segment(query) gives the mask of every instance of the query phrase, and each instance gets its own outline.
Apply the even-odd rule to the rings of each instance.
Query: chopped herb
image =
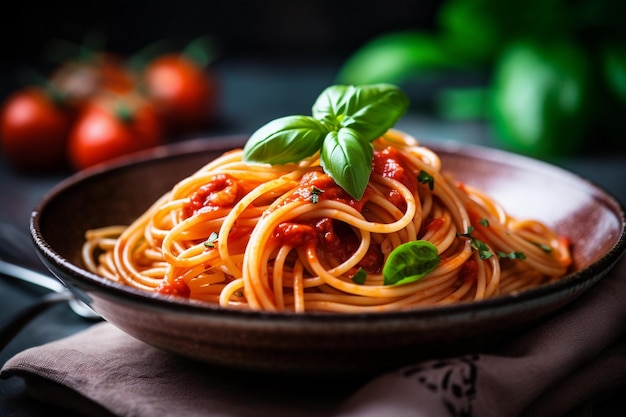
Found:
[[[537,246],[543,250],[544,251],[548,253],[549,253],[552,251],[552,247],[550,246],[545,244],[541,244],[537,242],[530,242],[533,244]]]
[[[474,227],[470,225],[465,233],[457,233],[457,237],[463,237],[470,238],[472,237],[471,234],[474,230]]]
[[[217,242],[218,238],[218,234],[215,232],[211,232],[211,233],[208,238],[204,243],[204,246],[208,248],[215,248],[215,243]]]
[[[367,276],[367,274],[365,270],[361,268],[360,268],[352,278],[352,281],[357,284],[362,285],[364,284]]]
[[[518,251],[514,251],[510,253],[498,252],[498,256],[501,258],[515,259],[524,260],[526,259],[526,255],[522,252]]]
[[[311,191],[311,201],[313,204],[317,204],[319,200],[319,195],[325,191],[313,186],[312,186]]]
[[[434,190],[434,178],[430,174],[423,170],[420,170],[420,172],[417,178],[419,183],[426,184],[427,184],[430,190]]]
[[[474,226],[469,226],[466,233],[458,234],[457,233],[457,237],[464,237],[468,239],[471,248],[478,251],[480,259],[486,260],[492,257],[493,253],[490,251],[488,246],[483,242],[476,238],[471,235],[474,230]]]
[[[238,290],[233,293],[233,294],[238,297],[243,297],[243,292],[240,290]]]
[[[484,218],[479,220],[479,224],[486,227],[489,227],[489,223],[488,219],[487,219]]]
[[[470,241],[470,246],[479,252],[479,257],[484,260],[491,258],[493,254],[489,249],[489,247],[483,242],[475,238],[471,238]]]

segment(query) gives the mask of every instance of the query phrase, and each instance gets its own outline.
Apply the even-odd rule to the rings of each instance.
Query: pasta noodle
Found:
[[[524,290],[563,277],[571,262],[568,241],[537,221],[513,219],[491,198],[479,190],[456,180],[443,171],[438,155],[407,134],[393,129],[372,143],[375,150],[372,174],[364,197],[357,202],[334,183],[320,167],[319,153],[298,163],[279,165],[243,163],[241,149],[229,151],[179,182],[130,225],[110,227],[87,231],[83,252],[84,263],[89,270],[102,276],[143,290],[184,297],[229,308],[275,311],[381,312],[472,301]],[[423,278],[395,285],[385,285],[382,268],[392,252],[404,243],[423,239],[435,245],[440,263]]]

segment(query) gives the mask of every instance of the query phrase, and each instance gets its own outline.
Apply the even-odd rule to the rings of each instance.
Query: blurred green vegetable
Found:
[[[440,117],[458,120],[464,118],[485,118],[492,126],[496,142],[504,148],[542,158],[549,158],[574,154],[584,148],[592,133],[601,132],[602,138],[594,134],[594,146],[626,145],[625,135],[619,132],[622,115],[626,113],[626,45],[626,25],[622,24],[626,11],[626,3],[621,0],[529,0],[522,2],[504,2],[500,0],[446,0],[437,14],[437,27],[434,31],[414,30],[386,33],[365,44],[346,59],[335,78],[338,84],[392,83],[411,88],[429,86],[434,90],[431,100]]]
[[[494,2],[490,0],[451,0],[444,3],[438,15],[438,22],[441,29],[441,37],[460,55],[470,62],[484,63],[490,61],[506,43],[505,38],[502,34],[510,28],[507,24],[510,18],[500,19],[499,16],[509,16],[502,7],[511,7],[510,2]]]
[[[605,72],[604,76],[606,80],[609,92],[614,100],[616,104],[620,105],[622,108],[626,107],[626,45],[607,45],[603,52],[603,68]]]
[[[620,45],[612,43],[604,46],[601,54],[602,78],[605,82],[602,91],[602,99],[606,104],[598,116],[603,132],[609,135],[617,145],[622,145],[626,144],[626,135],[624,131],[623,119],[626,114],[626,45]]]
[[[358,85],[363,84],[374,84],[383,81],[387,83],[400,83],[414,77],[427,77],[430,71],[459,67],[463,62],[460,57],[449,49],[442,40],[417,31],[408,30],[384,35],[365,45],[357,51],[344,63],[337,77],[342,82]]]
[[[552,41],[532,41],[515,41],[505,50],[495,65],[492,87],[491,116],[495,133],[494,138],[504,147],[518,152],[540,157],[544,156],[575,153],[581,149],[590,113],[589,108],[592,97],[592,83],[590,67],[586,56],[578,46],[566,40]]]

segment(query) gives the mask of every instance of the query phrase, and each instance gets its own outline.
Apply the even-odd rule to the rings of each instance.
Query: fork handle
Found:
[[[68,291],[52,292],[41,297],[35,302],[27,306],[22,308],[16,312],[4,317],[0,317],[0,352],[15,338],[15,336],[34,319],[53,305],[73,299],[73,295]]]

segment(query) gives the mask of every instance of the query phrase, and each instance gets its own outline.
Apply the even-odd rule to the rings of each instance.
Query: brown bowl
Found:
[[[160,148],[76,174],[61,183],[45,196],[32,213],[31,233],[42,260],[60,280],[108,321],[134,337],[158,348],[208,363],[259,371],[316,374],[335,372],[343,375],[384,370],[434,356],[468,353],[491,348],[565,306],[602,278],[615,264],[626,248],[626,223],[624,209],[616,199],[600,188],[575,174],[546,163],[494,149],[446,143],[427,144],[440,155],[444,169],[468,184],[479,187],[494,197],[514,216],[540,219],[573,241],[573,271],[562,280],[520,293],[477,302],[399,312],[358,314],[326,313],[274,313],[228,310],[213,306],[170,299],[109,281],[83,269],[80,252],[85,230],[112,224],[128,224],[174,184],[226,150],[243,145],[245,137],[225,137],[191,141]]]

